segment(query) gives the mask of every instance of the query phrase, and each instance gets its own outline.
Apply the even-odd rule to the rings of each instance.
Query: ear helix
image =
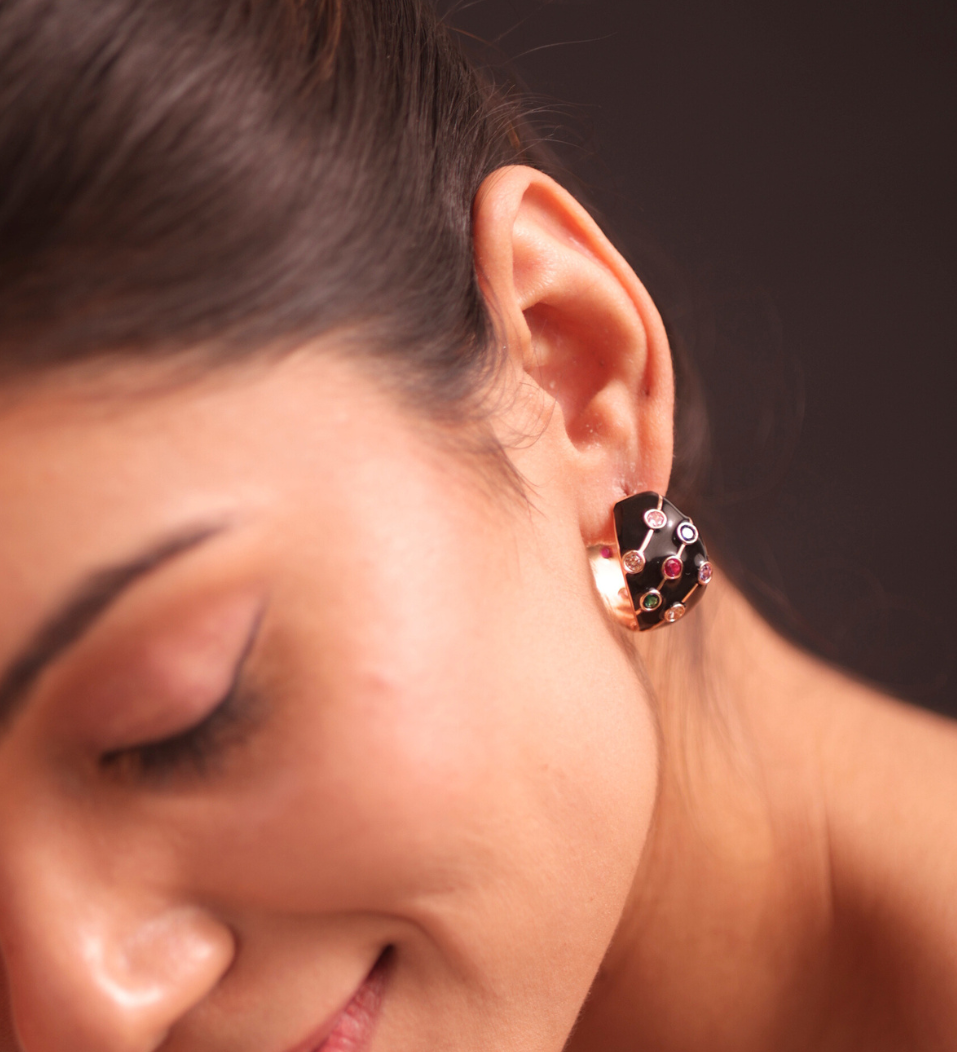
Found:
[[[712,577],[712,567],[694,522],[662,495],[649,491],[625,498],[614,506],[620,573],[613,560],[615,553],[609,546],[600,546],[592,551],[592,564],[598,588],[615,615],[633,630],[644,631],[677,622],[700,600]]]

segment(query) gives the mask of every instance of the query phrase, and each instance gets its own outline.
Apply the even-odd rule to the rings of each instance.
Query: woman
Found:
[[[6,971],[5,1048],[37,1052],[317,1052],[480,1049],[522,1050],[951,1048],[957,1028],[955,730],[854,684],[779,640],[717,572],[701,605],[679,623],[641,634],[618,592],[614,506],[632,494],[670,492],[674,379],[664,326],[640,282],[580,205],[537,164],[515,104],[485,83],[419,0],[9,0],[0,8],[3,410],[0,414],[0,939]]]

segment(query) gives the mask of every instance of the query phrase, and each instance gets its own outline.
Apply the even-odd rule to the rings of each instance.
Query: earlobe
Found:
[[[669,348],[661,319],[645,289],[584,208],[551,178],[531,168],[510,166],[487,177],[476,198],[473,223],[476,263],[483,290],[508,349],[513,368],[527,379],[547,408],[560,411],[569,476],[579,491],[583,536],[596,541],[609,532],[612,505],[624,496],[644,490],[666,491],[672,456],[673,383]]]

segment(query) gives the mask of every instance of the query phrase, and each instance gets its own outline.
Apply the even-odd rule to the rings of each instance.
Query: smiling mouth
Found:
[[[390,946],[380,956],[367,977],[346,1006],[335,1019],[332,1030],[320,1039],[311,1039],[289,1052],[365,1052],[370,1042],[378,1017],[391,956]]]

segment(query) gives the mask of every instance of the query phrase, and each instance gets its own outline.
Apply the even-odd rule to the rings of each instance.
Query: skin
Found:
[[[519,1052],[648,1049],[943,1048],[957,1025],[956,829],[950,806],[957,780],[957,736],[952,725],[877,696],[782,643],[718,575],[695,615],[664,632],[630,635],[601,602],[589,570],[587,546],[613,541],[611,506],[629,492],[666,489],[671,458],[672,377],[665,333],[646,291],[578,204],[543,175],[515,167],[491,176],[475,201],[475,257],[508,350],[488,421],[524,482],[524,498],[507,487],[499,469],[408,409],[328,340],[277,361],[252,362],[170,385],[163,367],[52,375],[8,390],[0,414],[0,661],[3,668],[82,579],[173,536],[180,548],[134,580],[39,676],[0,736],[0,943],[7,976],[6,1048],[37,1052],[290,1052],[343,1008],[388,947],[383,999],[368,1052],[498,1049]],[[145,766],[131,747],[176,735],[206,716],[240,669],[237,712],[204,760]]]

